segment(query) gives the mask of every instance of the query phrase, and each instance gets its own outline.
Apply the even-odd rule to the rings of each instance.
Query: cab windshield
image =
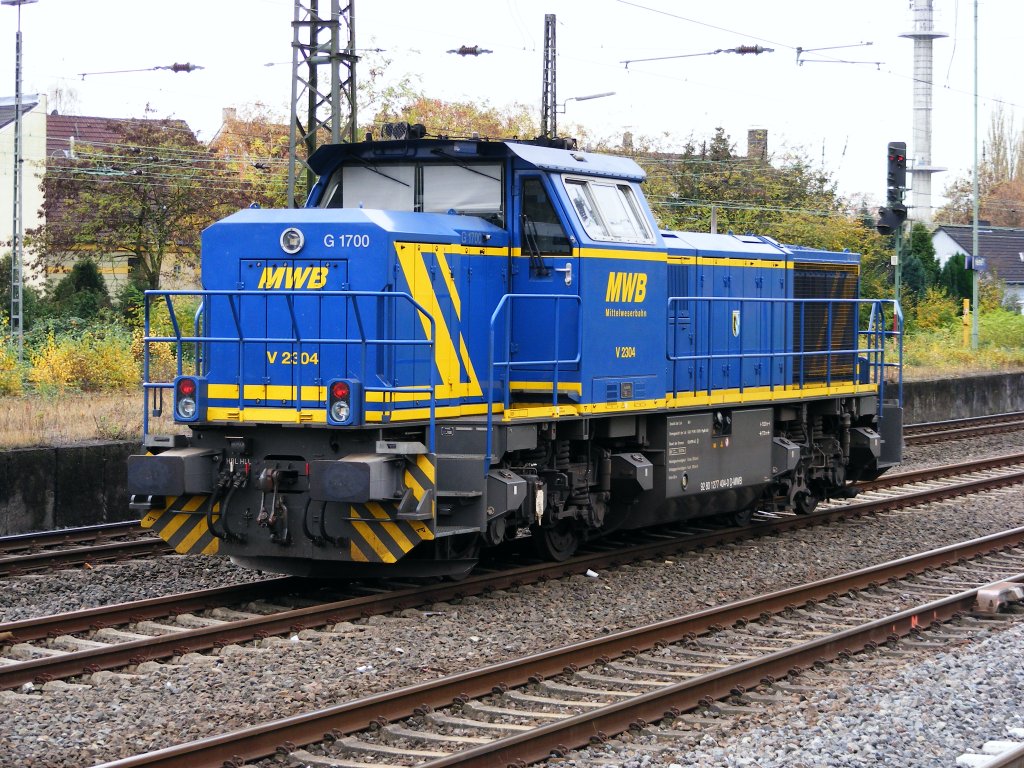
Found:
[[[483,217],[493,220],[503,221],[503,200],[502,165],[498,163],[375,163],[364,161],[357,164],[346,165],[335,171],[320,202],[322,208],[364,208],[435,213],[456,213]]]

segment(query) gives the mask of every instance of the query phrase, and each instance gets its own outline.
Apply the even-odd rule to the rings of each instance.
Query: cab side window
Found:
[[[527,178],[522,181],[521,194],[521,214],[520,218],[522,247],[523,251],[532,254],[559,255],[571,255],[572,245],[550,199],[539,178]]]
[[[594,240],[633,243],[653,243],[655,239],[632,189],[628,184],[604,179],[589,179],[563,178],[565,189],[585,232]]]

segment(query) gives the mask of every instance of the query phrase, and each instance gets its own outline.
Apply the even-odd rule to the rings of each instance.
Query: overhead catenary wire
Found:
[[[760,45],[741,45],[734,48],[726,49],[717,49],[699,53],[681,54],[647,58],[629,59],[620,61],[627,69],[631,63],[637,63],[696,57],[715,55],[723,53],[732,53],[742,55],[752,54],[757,55],[764,53],[774,52],[774,48],[767,48]]]
[[[205,69],[205,67],[189,63],[175,63],[171,65],[156,66],[145,68],[100,71],[79,73],[78,76],[83,80],[88,76],[106,75],[113,74],[124,74],[165,70],[177,73],[185,72],[190,73],[199,70]]]

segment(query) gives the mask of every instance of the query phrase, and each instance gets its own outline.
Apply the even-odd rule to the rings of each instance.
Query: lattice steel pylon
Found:
[[[553,138],[557,136],[556,64],[557,59],[556,50],[556,15],[546,13],[545,18],[541,121],[541,136]]]
[[[296,207],[296,194],[307,194],[317,178],[305,160],[329,134],[330,142],[355,141],[357,126],[356,75],[354,0],[295,0],[293,27],[293,49],[288,198],[289,207]],[[330,3],[329,15],[323,16],[320,11],[320,3]],[[300,178],[305,169],[304,185]]]

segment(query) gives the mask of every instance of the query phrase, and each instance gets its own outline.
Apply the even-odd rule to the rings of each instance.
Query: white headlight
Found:
[[[304,244],[304,236],[302,232],[296,228],[290,227],[282,232],[280,239],[280,244],[285,253],[290,254],[294,254],[301,250]]]
[[[184,419],[190,419],[195,416],[197,408],[195,399],[187,397],[179,399],[177,406],[177,411],[179,416]]]
[[[335,401],[331,406],[330,412],[332,420],[340,423],[348,420],[350,413],[350,409],[348,403],[341,401]]]

